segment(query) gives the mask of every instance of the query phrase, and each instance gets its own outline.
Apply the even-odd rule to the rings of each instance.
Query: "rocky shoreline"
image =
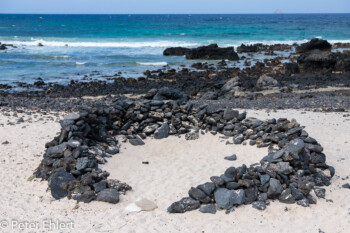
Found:
[[[304,90],[327,87],[350,87],[349,74],[350,55],[348,51],[349,45],[340,43],[332,45],[324,40],[314,39],[302,45],[267,45],[259,44],[238,46],[236,53],[233,47],[219,48],[216,44],[192,49],[178,47],[165,49],[164,54],[169,55],[183,55],[183,50],[193,53],[188,59],[223,59],[218,64],[203,62],[194,63],[191,67],[176,69],[165,66],[161,69],[144,71],[144,76],[136,79],[132,78],[123,78],[121,72],[111,76],[103,76],[98,81],[93,79],[98,72],[94,72],[91,77],[84,77],[82,82],[73,80],[67,85],[61,85],[54,83],[45,83],[42,78],[38,78],[34,84],[17,82],[17,86],[21,88],[35,89],[31,91],[15,92],[10,91],[16,86],[5,84],[0,85],[0,95],[31,96],[76,97],[115,94],[145,94],[149,89],[167,87],[184,92],[194,99],[222,99],[249,98],[252,94],[266,90],[272,90],[278,93],[290,93],[299,90]],[[274,53],[279,51],[287,51],[288,56],[276,55],[267,57],[263,60],[259,60],[256,56],[265,52]],[[272,82],[258,82],[259,79],[277,80]],[[239,57],[238,61],[230,62],[232,56]],[[263,77],[264,75],[270,78]]]
[[[66,86],[53,83],[45,83],[40,77],[34,84],[18,83],[19,87],[28,88],[34,88],[39,90],[16,92],[11,91],[13,87],[7,84],[0,85],[0,105],[14,108],[31,104],[40,108],[58,108],[60,102],[71,105],[65,109],[73,108],[79,102],[90,102],[82,98],[87,96],[94,97],[104,96],[103,99],[111,101],[116,98],[121,99],[129,98],[134,99],[151,99],[158,92],[166,92],[173,91],[180,95],[186,95],[190,101],[195,102],[218,101],[222,103],[232,103],[237,108],[262,108],[266,106],[277,109],[292,108],[298,109],[303,108],[310,108],[319,111],[336,111],[349,109],[348,97],[350,92],[350,55],[347,50],[340,51],[349,47],[349,45],[340,43],[332,45],[324,40],[315,39],[301,45],[266,45],[260,44],[239,46],[236,53],[232,47],[226,48],[220,48],[214,45],[190,50],[200,54],[199,57],[206,58],[221,56],[220,58],[227,59],[234,53],[240,55],[238,63],[246,65],[243,69],[232,67],[224,60],[217,64],[201,63],[194,63],[191,68],[173,69],[167,68],[144,72],[144,76],[137,79],[129,78],[124,78],[118,75],[106,77],[104,81],[89,81],[85,82],[73,81]],[[254,55],[270,51],[274,52],[281,51],[291,51],[288,57],[277,56],[270,59],[266,59],[262,62],[255,59]],[[164,51],[167,55],[183,55],[182,49],[188,52],[188,48],[170,48]],[[165,95],[163,99],[174,99],[170,92],[170,97]],[[80,100],[70,100],[76,98]],[[48,106],[49,101],[52,106]]]
[[[142,146],[146,137],[161,139],[173,135],[185,135],[186,140],[195,140],[201,134],[209,133],[222,135],[234,144],[248,144],[253,146],[269,148],[269,155],[263,158],[255,164],[228,168],[221,176],[212,176],[211,181],[191,188],[188,192],[189,196],[171,204],[167,210],[171,213],[181,213],[196,209],[204,213],[216,213],[216,206],[229,212],[236,206],[251,204],[255,209],[264,210],[271,199],[278,199],[281,203],[296,203],[305,207],[318,201],[311,193],[312,189],[318,198],[325,198],[325,189],[321,186],[328,186],[335,172],[332,166],[327,165],[322,146],[303,129],[296,121],[283,118],[263,121],[248,116],[243,112],[237,112],[236,108],[255,109],[307,109],[315,111],[330,111],[345,112],[350,109],[350,54],[346,52],[334,52],[330,49],[346,48],[347,44],[330,45],[327,41],[316,39],[302,45],[240,45],[236,53],[232,47],[220,48],[216,45],[205,46],[193,49],[179,48],[168,48],[163,55],[185,55],[187,59],[220,59],[245,61],[246,68],[242,69],[231,67],[223,60],[216,65],[205,63],[194,63],[192,69],[184,68],[180,70],[168,69],[144,72],[145,76],[137,79],[127,79],[120,77],[107,77],[108,81],[72,82],[66,86],[46,83],[40,80],[34,84],[22,84],[26,87],[40,87],[40,91],[8,92],[12,87],[4,85],[0,86],[0,110],[5,113],[9,111],[22,112],[74,112],[67,115],[61,122],[61,134],[46,144],[46,151],[41,163],[35,172],[35,177],[47,180],[53,197],[59,199],[66,197],[82,202],[101,201],[115,204],[119,202],[119,195],[131,190],[131,186],[118,180],[108,179],[109,173],[100,169],[98,165],[106,163],[109,157],[119,153],[120,141],[126,141],[136,146]],[[247,54],[261,52],[271,55],[277,51],[296,50],[288,56],[289,62],[283,62],[283,57],[265,59],[264,63],[246,59]],[[245,54],[238,58],[238,54]]]

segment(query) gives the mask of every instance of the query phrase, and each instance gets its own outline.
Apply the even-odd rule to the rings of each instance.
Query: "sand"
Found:
[[[320,232],[350,232],[350,189],[341,188],[342,184],[350,182],[347,178],[350,174],[350,117],[343,117],[344,113],[322,113],[287,110],[272,112],[248,110],[248,116],[262,119],[284,117],[297,119],[304,126],[311,136],[316,138],[325,149],[327,163],[335,167],[336,173],[331,186],[327,187],[326,199],[318,199],[318,204],[308,208],[280,203],[276,201],[272,202],[265,211],[256,210],[249,205],[236,208],[234,212],[227,214],[223,211],[218,211],[216,215],[204,214],[194,211],[183,214],[168,214],[165,209],[173,202],[185,196],[190,187],[208,181],[211,175],[221,175],[227,167],[258,162],[267,152],[266,148],[259,149],[248,145],[226,145],[227,140],[210,134],[202,135],[196,141],[186,141],[183,136],[179,138],[174,136],[160,140],[147,139],[144,146],[134,146],[124,142],[121,147],[121,153],[109,159],[107,164],[101,167],[111,173],[111,178],[117,178],[131,185],[133,190],[122,196],[119,205],[97,202],[88,204],[80,203],[68,199],[54,200],[47,189],[47,182],[36,179],[31,181],[27,180],[41,161],[45,143],[52,139],[59,131],[59,125],[55,118],[44,121],[32,121],[14,125],[6,125],[8,121],[15,121],[13,117],[0,115],[0,174],[1,181],[0,202],[0,220],[6,220],[10,225],[0,231],[11,232],[11,221],[38,222],[38,228],[24,231],[39,232],[48,232],[47,228],[42,225],[44,220],[60,221],[67,224],[72,221],[74,225],[74,230],[62,230],[73,232]],[[139,198],[146,198],[154,202],[159,207],[153,211],[128,213],[125,208]],[[237,161],[228,161],[223,158],[233,154],[237,155]],[[1,144],[8,140],[11,144]],[[150,164],[141,164],[147,160]],[[18,232],[18,227],[12,231]]]

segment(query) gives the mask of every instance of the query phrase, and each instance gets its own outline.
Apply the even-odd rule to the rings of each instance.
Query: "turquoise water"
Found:
[[[221,46],[237,46],[243,43],[286,43],[303,42],[314,37],[324,38],[333,42],[350,42],[350,14],[270,14],[266,15],[0,15],[0,42],[14,44],[19,48],[0,52],[0,83],[27,82],[33,82],[38,76],[47,81],[55,81],[61,83],[67,83],[72,79],[81,78],[96,71],[103,75],[112,75],[120,71],[124,77],[137,77],[147,69],[157,69],[167,64],[175,67],[181,64],[186,64],[190,63],[182,57],[162,57],[162,51],[167,47],[177,46],[192,47],[213,43],[217,43]],[[37,43],[42,43],[44,47],[38,47]]]

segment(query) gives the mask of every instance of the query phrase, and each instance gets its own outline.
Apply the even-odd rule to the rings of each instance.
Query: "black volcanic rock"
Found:
[[[168,88],[169,87],[166,87],[159,89],[155,95],[154,94],[153,100],[178,100],[184,102],[185,102],[188,100],[188,96],[185,94],[177,90]]]
[[[231,60],[239,60],[239,57],[236,52],[235,52],[233,47],[221,48],[216,44],[210,44],[212,45],[198,47],[198,48],[189,49],[189,48],[178,47],[174,47],[168,48],[164,50],[163,55],[168,56],[181,56],[185,55],[187,60],[188,59],[193,59],[214,60],[222,60],[226,59]]]
[[[170,213],[182,213],[193,210],[198,209],[200,206],[200,201],[194,199],[187,197],[189,198],[182,198],[180,201],[176,202],[175,202],[168,207],[167,211]]]
[[[119,202],[119,195],[118,190],[110,188],[106,189],[104,189],[97,194],[97,196],[96,200],[99,201],[106,202],[110,203],[115,204]]]
[[[186,58],[189,59],[195,59],[214,60],[220,60],[224,59],[233,60],[239,60],[239,58],[233,47],[221,48],[219,48],[217,44],[210,44],[212,45],[204,46],[192,49],[186,54]]]
[[[54,197],[58,199],[66,196],[82,202],[101,201],[112,203],[118,203],[120,193],[125,194],[132,187],[117,180],[107,179],[109,173],[99,168],[99,164],[104,164],[111,157],[119,152],[120,144],[128,141],[134,145],[144,145],[143,139],[148,137],[161,138],[176,134],[184,134],[186,139],[194,139],[199,137],[199,133],[209,132],[213,134],[221,133],[227,136],[219,137],[235,143],[246,145],[248,140],[254,140],[258,147],[269,146],[267,155],[258,163],[227,168],[222,175],[210,177],[211,182],[207,182],[189,190],[188,197],[184,198],[170,206],[168,211],[172,213],[181,213],[199,208],[202,203],[202,211],[206,211],[203,204],[212,204],[229,211],[235,206],[253,203],[254,208],[263,209],[269,204],[268,199],[278,199],[284,203],[296,203],[306,206],[317,202],[312,195],[312,189],[318,197],[325,198],[325,191],[318,186],[330,185],[330,180],[334,173],[334,168],[327,165],[323,147],[314,139],[309,137],[303,126],[294,120],[290,121],[285,118],[273,119],[263,121],[255,118],[247,118],[245,112],[241,113],[231,107],[203,103],[199,105],[192,102],[180,103],[176,100],[124,100],[114,99],[103,104],[100,102],[86,106],[75,113],[67,114],[61,124],[61,132],[50,142],[45,145],[47,149],[39,166],[35,173],[36,177],[49,180],[49,186]],[[208,212],[215,212],[211,205]],[[192,133],[196,136],[190,136],[188,132]],[[236,155],[227,159],[235,159]],[[222,88],[223,81],[218,88]]]
[[[284,71],[285,75],[290,76],[290,75],[300,73],[300,70],[298,64],[294,62],[290,63],[285,63],[284,66]]]
[[[318,50],[313,50],[309,52],[303,54],[298,57],[297,61],[299,66],[305,70],[319,70],[325,68],[325,69],[334,68],[336,64],[337,60],[335,59],[334,54],[329,51],[323,51],[316,49]]]
[[[188,52],[192,49],[181,47],[172,47],[168,48],[163,51],[163,55],[166,56],[184,56],[188,54]]]
[[[331,49],[331,45],[327,40],[317,39],[319,38],[315,38],[310,41],[302,44],[300,46],[296,47],[296,53],[304,53],[313,50],[317,49],[320,50],[329,50]]]
[[[70,181],[75,180],[74,176],[71,174],[64,171],[60,171],[55,173],[49,178],[49,187],[51,191],[52,196],[56,199],[60,199],[67,196],[68,194],[68,192],[62,188],[62,185]]]
[[[237,47],[237,52],[240,53],[245,53],[258,52],[259,50],[259,44],[254,44],[250,45],[240,44],[242,45]]]

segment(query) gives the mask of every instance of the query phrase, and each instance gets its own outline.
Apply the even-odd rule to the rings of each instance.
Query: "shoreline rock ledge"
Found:
[[[188,59],[193,59],[214,60],[221,60],[225,59],[230,60],[239,60],[239,55],[235,52],[233,47],[220,48],[217,44],[211,44],[207,46],[202,46],[197,48],[193,48],[173,47],[165,49],[163,53],[164,56],[185,56],[187,60]]]

